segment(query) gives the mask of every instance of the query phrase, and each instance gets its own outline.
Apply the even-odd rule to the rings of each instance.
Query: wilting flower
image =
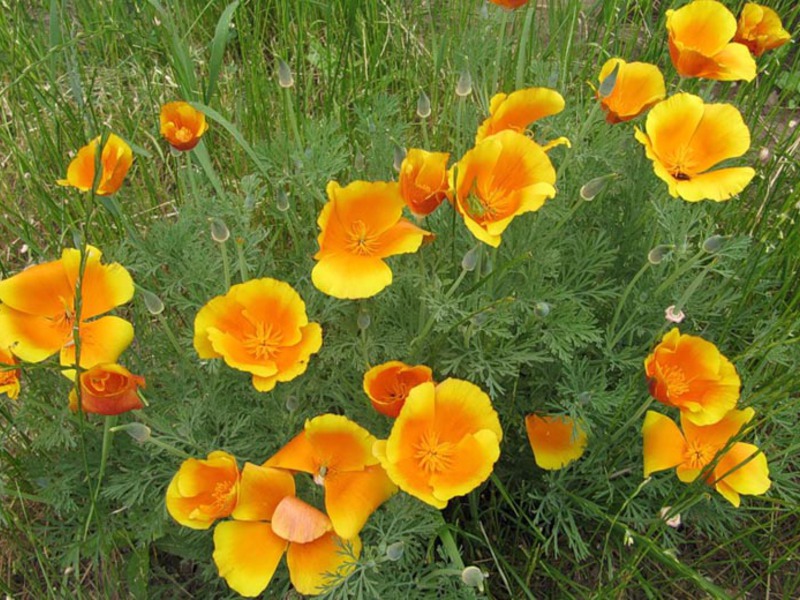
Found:
[[[267,467],[274,467],[311,474],[315,482],[325,489],[325,508],[337,535],[348,540],[357,535],[371,514],[397,490],[371,451],[376,440],[367,430],[341,415],[325,414],[306,421],[304,430],[289,442],[263,465]]]
[[[8,348],[21,359],[30,362],[39,362],[59,352],[62,365],[71,365],[75,363],[74,328],[76,317],[76,284],[80,273],[81,252],[76,249],[64,249],[60,260],[36,265],[0,282],[0,347]],[[81,288],[81,308],[79,328],[81,347],[81,367],[88,368],[101,363],[113,363],[133,340],[133,327],[127,320],[114,316],[99,316],[129,301],[135,292],[133,282],[127,270],[118,263],[101,264],[101,250],[89,245]]]
[[[678,478],[684,482],[692,482],[706,469],[729,442],[754,415],[752,408],[741,410],[731,410],[719,421],[712,425],[698,426],[685,418],[685,412],[681,417],[681,430],[672,419],[653,411],[647,411],[643,427],[644,449],[644,476],[648,477],[653,472],[675,467]],[[735,506],[740,504],[739,494],[754,495],[764,494],[771,485],[766,457],[757,447],[751,444],[735,442],[719,458],[712,471],[706,474],[706,481]]]
[[[132,151],[130,147],[123,139],[112,133],[108,135],[102,150],[100,161],[102,170],[95,192],[99,196],[111,195],[119,189],[132,163]],[[99,136],[80,149],[75,157],[69,164],[66,179],[57,180],[58,185],[75,187],[82,191],[90,191],[94,185],[95,175],[96,157],[101,139]]]
[[[681,310],[676,310],[676,305],[669,305],[665,310],[665,319],[673,323],[679,323],[683,321],[685,317],[685,313]]]
[[[96,365],[90,369],[82,372],[80,376],[81,394],[81,407],[84,412],[106,415],[117,415],[128,411],[142,408],[143,404],[137,393],[138,387],[145,387],[145,381],[143,377],[133,374],[124,367],[116,363]],[[78,394],[74,387],[69,396],[69,408],[74,411],[78,411]]]
[[[9,398],[14,399],[18,397],[20,389],[20,369],[16,368],[17,360],[10,351],[0,347],[0,394],[6,394]]]
[[[499,246],[502,234],[516,215],[538,210],[548,198],[554,197],[556,173],[543,148],[522,134],[508,129],[487,138],[468,151],[451,171],[451,193],[456,209],[463,217],[468,230],[479,240],[494,247]]]
[[[745,45],[757,57],[761,56],[764,52],[781,46],[790,40],[790,34],[783,28],[780,17],[774,10],[768,7],[754,3],[747,3],[743,8],[738,21],[738,25],[734,41]]]
[[[235,285],[224,295],[215,297],[200,309],[195,319],[194,347],[201,359],[223,358],[228,366],[252,374],[253,387],[264,392],[272,390],[278,382],[287,382],[304,373],[311,355],[317,353],[322,343],[322,329],[318,323],[309,323],[304,302],[296,291],[287,283],[270,278],[262,278]]]
[[[603,65],[599,77],[601,84],[618,68],[614,86],[608,95],[603,96],[600,89],[597,96],[602,108],[606,113],[606,120],[610,123],[616,123],[631,120],[644,112],[665,97],[666,91],[663,77],[658,67],[652,64],[640,62],[634,62],[628,63],[620,58],[611,58]]]
[[[731,42],[737,30],[736,18],[723,4],[714,0],[695,0],[677,10],[668,10],[666,24],[668,30],[670,55],[677,72],[684,77],[698,77],[725,81],[740,80],[750,81],[756,77],[756,65],[747,47],[742,44]]]
[[[528,3],[529,0],[488,0],[492,3],[505,8],[510,9],[515,9],[523,6]]]
[[[536,87],[518,90],[510,94],[500,93],[493,96],[490,102],[490,116],[478,127],[475,144],[500,131],[511,130],[522,134],[534,122],[542,118],[556,114],[562,111],[565,105],[563,97],[557,91],[547,88]]]
[[[209,453],[207,459],[199,459],[191,458],[184,461],[169,485],[166,495],[166,506],[170,515],[180,524],[195,529],[208,529],[216,520],[230,515],[236,506],[239,489],[239,471],[235,457],[223,451],[214,451]]]
[[[409,150],[401,164],[399,182],[401,196],[415,216],[425,216],[434,211],[445,198],[448,188],[447,165],[449,158],[449,153],[430,152],[414,148]]]
[[[714,344],[696,336],[682,334],[676,327],[666,334],[645,361],[645,372],[650,382],[649,387],[650,394],[661,403],[681,409],[681,415],[696,425],[708,425],[718,422],[735,406],[739,396],[741,382],[735,368],[727,358],[721,354]]]
[[[319,250],[313,257],[318,261],[312,271],[312,283],[323,293],[342,299],[355,299],[372,297],[392,283],[392,271],[383,259],[398,254],[416,252],[428,233],[402,217],[403,200],[397,183],[355,181],[343,188],[334,180],[327,185],[328,202],[322,210],[317,222],[322,232],[318,236]]]
[[[433,381],[431,368],[423,365],[410,366],[400,361],[390,361],[372,368],[365,373],[363,381],[363,389],[371,401],[373,408],[379,412],[392,418],[397,417],[401,410],[411,389],[422,383]]]
[[[169,143],[174,148],[181,151],[187,151],[193,149],[199,142],[201,138],[209,127],[204,114],[193,107],[188,103],[183,101],[169,102],[162,106],[160,114],[160,133]]]
[[[213,558],[220,574],[232,589],[244,596],[255,597],[262,593],[270,583],[279,562],[285,551],[291,582],[299,593],[309,595],[322,594],[329,582],[330,574],[346,575],[353,570],[361,549],[361,541],[357,536],[344,541],[332,531],[331,521],[325,514],[296,497],[294,481],[291,474],[285,471],[246,463],[242,472],[237,503],[232,515],[233,519],[218,524],[214,531],[214,549]]]
[[[403,491],[437,508],[444,508],[451,498],[469,493],[488,478],[500,453],[499,445],[502,438],[502,432],[497,414],[491,404],[489,396],[472,383],[455,379],[448,379],[437,385],[431,382],[418,385],[411,390],[402,411],[395,421],[388,439],[375,442],[372,452],[378,457],[389,476]]]
[[[645,148],[647,156],[652,161],[655,174],[668,184],[670,195],[692,202],[708,199],[719,201],[726,200],[742,191],[756,174],[752,167],[731,167],[709,170],[722,161],[743,155],[750,146],[750,133],[739,111],[731,104],[705,104],[701,98],[687,93],[679,93],[657,104],[648,114],[645,127],[646,133],[636,128],[635,137]]]
[[[542,469],[553,470],[561,469],[582,456],[587,445],[587,436],[583,429],[568,416],[546,415],[542,416],[531,414],[525,417],[525,424],[529,441],[533,452],[536,464]]]

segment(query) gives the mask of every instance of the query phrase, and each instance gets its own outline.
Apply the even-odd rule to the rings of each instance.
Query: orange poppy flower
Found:
[[[359,299],[373,296],[391,284],[393,275],[384,259],[397,254],[416,252],[428,233],[402,217],[404,202],[397,183],[355,181],[343,188],[334,180],[327,185],[328,202],[322,209],[318,222],[321,232],[318,238],[319,250],[313,257],[318,261],[312,271],[312,281],[316,288],[328,295],[344,299]]]
[[[363,381],[363,389],[371,401],[373,408],[379,412],[392,418],[396,418],[400,412],[411,389],[419,384],[433,381],[432,372],[429,367],[421,365],[411,367],[400,361],[390,361],[372,368],[365,373]]]
[[[253,597],[260,595],[268,586],[285,551],[291,582],[299,593],[309,595],[321,594],[328,587],[330,574],[346,575],[353,570],[361,549],[361,542],[357,536],[344,541],[332,531],[331,521],[325,514],[296,497],[293,478],[288,472],[246,463],[241,476],[238,502],[232,514],[233,520],[220,523],[215,527],[213,558],[220,574],[232,589],[244,596]]]
[[[505,8],[510,9],[515,9],[523,6],[528,3],[529,0],[488,0],[492,3]]]
[[[522,134],[509,130],[505,130],[487,138],[468,151],[451,171],[451,194],[457,211],[461,214],[468,229],[477,239],[494,247],[499,246],[502,234],[516,215],[538,210],[548,198],[554,198],[556,173],[544,149]]]
[[[500,93],[493,96],[490,102],[490,116],[479,126],[475,141],[476,145],[483,140],[492,135],[501,131],[510,130],[522,133],[534,122],[542,118],[556,114],[562,111],[565,105],[563,97],[556,91],[548,88],[535,87],[515,91],[510,94]]]
[[[648,114],[645,127],[646,133],[636,128],[635,138],[645,146],[647,157],[652,161],[655,174],[668,184],[670,195],[692,202],[708,199],[716,201],[724,201],[741,192],[756,174],[752,167],[731,167],[709,170],[721,161],[743,155],[750,147],[750,133],[739,111],[731,104],[705,104],[701,98],[687,93],[679,93],[657,104]]]
[[[737,403],[740,390],[740,379],[735,368],[726,357],[721,354],[714,344],[696,336],[681,334],[677,328],[673,328],[662,339],[645,361],[645,372],[650,382],[649,386],[650,394],[661,403],[681,409],[681,415],[696,425],[710,425],[722,419]]]
[[[713,425],[699,426],[686,419],[683,412],[681,418],[681,430],[674,421],[654,411],[647,412],[643,427],[644,449],[644,476],[648,477],[651,473],[675,467],[679,479],[684,482],[693,482],[717,456],[729,442],[754,415],[752,408],[741,410],[731,410],[719,421]],[[706,477],[707,482],[736,507],[740,504],[740,494],[751,495],[765,494],[771,485],[766,457],[757,447],[751,444],[736,442],[726,450]]]
[[[133,157],[131,148],[123,139],[112,133],[108,137],[103,147],[100,161],[102,168],[102,172],[95,193],[100,196],[110,195],[114,193],[120,188],[125,177],[132,164]],[[57,180],[58,185],[75,187],[82,191],[91,191],[95,178],[96,155],[102,138],[98,136],[88,144],[80,149],[75,157],[69,164],[66,179]]]
[[[698,77],[723,81],[742,80],[750,81],[756,77],[756,64],[745,45],[731,42],[737,30],[736,18],[723,4],[714,0],[695,0],[677,10],[668,10],[666,24],[668,30],[670,55],[677,72],[684,77]]]
[[[345,539],[350,539],[357,535],[371,514],[397,490],[372,453],[372,447],[376,440],[367,430],[342,415],[325,414],[306,421],[304,431],[297,435],[263,465],[267,467],[274,467],[311,474],[315,482],[323,487],[325,492],[325,508],[337,535]]]
[[[630,120],[641,114],[665,97],[666,91],[663,77],[657,66],[648,63],[638,62],[628,63],[620,58],[611,58],[603,65],[599,77],[601,85],[613,72],[618,67],[615,84],[608,96],[602,96],[597,91],[597,96],[602,108],[606,113],[606,121],[612,124]]]
[[[223,451],[213,451],[204,459],[191,458],[184,461],[170,483],[166,495],[166,506],[169,513],[179,524],[194,529],[208,529],[217,519],[230,516],[236,506],[239,489],[239,471],[235,457]]]
[[[10,351],[0,347],[0,394],[6,394],[9,398],[14,399],[18,397],[20,390],[20,369],[13,368],[18,364],[16,359]]]
[[[780,17],[774,10],[768,7],[754,3],[747,3],[743,8],[739,19],[734,41],[745,45],[756,57],[760,57],[764,52],[781,46],[790,40],[790,34],[783,28]]]
[[[430,152],[415,148],[409,150],[401,165],[399,183],[401,196],[414,215],[420,217],[428,215],[436,209],[446,196],[448,188],[447,165],[449,158],[449,153]]]
[[[262,278],[235,285],[224,295],[215,297],[200,309],[195,319],[194,346],[201,359],[223,358],[228,366],[252,374],[253,387],[264,392],[272,390],[278,382],[287,382],[304,373],[311,355],[319,351],[322,343],[322,329],[318,323],[309,323],[304,303],[297,292],[288,284],[271,278]]]
[[[73,329],[75,318],[75,290],[80,269],[81,253],[75,249],[65,249],[60,260],[36,265],[0,282],[0,347],[10,348],[15,355],[28,362],[41,362],[59,351],[62,365],[72,365],[75,361]],[[119,263],[101,264],[102,253],[95,247],[89,246],[81,289],[82,302],[79,329],[81,344],[81,367],[88,368],[100,363],[113,363],[133,340],[133,328],[130,323],[116,316],[99,316],[114,308],[128,302],[134,294],[134,285],[129,273]]]
[[[160,112],[160,133],[168,141],[171,146],[180,151],[187,151],[193,149],[199,142],[201,138],[209,127],[204,114],[192,107],[189,103],[182,101],[176,101],[163,105]]]
[[[444,508],[451,498],[469,493],[488,478],[499,456],[502,433],[498,417],[487,394],[470,382],[454,379],[448,379],[437,385],[431,382],[418,385],[410,391],[404,407],[394,423],[388,439],[375,442],[373,450],[391,479],[405,492],[437,508]]]
[[[143,404],[137,393],[138,387],[145,387],[145,381],[143,377],[135,375],[119,364],[99,364],[81,373],[80,377],[81,391],[81,407],[84,412],[106,415],[116,415],[132,410],[143,408]],[[69,408],[74,411],[78,411],[78,400],[77,391],[73,388],[69,397]]]
[[[582,456],[587,445],[587,437],[583,429],[568,416],[545,415],[541,416],[531,414],[525,417],[525,424],[529,441],[537,466],[543,469],[552,470],[561,469]]]

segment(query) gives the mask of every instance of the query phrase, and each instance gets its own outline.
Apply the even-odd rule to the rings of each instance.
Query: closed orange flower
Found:
[[[75,291],[80,269],[81,253],[75,249],[65,249],[60,260],[36,265],[0,282],[0,347],[7,348],[24,361],[39,362],[59,352],[62,365],[73,365],[75,360],[74,332],[76,305]],[[101,251],[89,245],[81,289],[82,302],[79,329],[81,344],[81,366],[86,369],[101,363],[113,363],[133,340],[133,327],[129,322],[115,316],[99,316],[127,302],[133,297],[134,285],[129,273],[119,263],[101,264]]]
[[[268,586],[282,557],[285,552],[291,581],[299,594],[316,595],[324,592],[329,585],[331,573],[344,577],[353,570],[361,550],[361,542],[357,536],[345,541],[334,533],[331,521],[325,514],[295,496],[295,486],[291,474],[285,471],[246,463],[242,472],[237,505],[232,514],[233,520],[220,523],[215,527],[213,558],[220,574],[232,589],[244,596],[253,597],[260,595]]]
[[[390,361],[372,368],[365,373],[363,381],[363,389],[371,401],[373,408],[379,412],[392,418],[396,418],[400,412],[411,389],[419,384],[433,381],[432,372],[429,367],[421,365],[411,366],[399,361]]]
[[[434,211],[445,198],[448,190],[447,163],[449,159],[449,153],[429,152],[415,148],[409,150],[401,165],[399,183],[401,196],[415,216],[425,216]]]
[[[611,124],[631,120],[644,112],[665,97],[666,91],[663,77],[657,66],[648,63],[636,62],[629,63],[619,58],[611,58],[603,65],[599,77],[601,84],[613,73],[614,69],[618,67],[615,83],[613,88],[607,96],[602,96],[598,90],[597,95],[603,109],[606,113],[606,120]]]
[[[183,101],[169,102],[162,106],[160,114],[160,133],[169,143],[174,148],[181,151],[187,151],[193,149],[199,142],[201,138],[209,127],[204,114],[192,107],[189,103]]]
[[[95,193],[101,196],[110,195],[116,192],[121,186],[126,175],[132,164],[133,157],[131,148],[123,139],[112,133],[108,136],[102,149],[100,161],[102,170]],[[95,178],[96,157],[102,137],[98,137],[79,150],[76,156],[69,164],[66,179],[57,180],[58,185],[75,187],[82,191],[91,191]]]
[[[737,403],[740,390],[740,379],[735,368],[726,357],[721,354],[715,345],[699,337],[681,334],[677,328],[672,328],[644,361],[645,371],[650,383],[650,394],[660,402],[680,409],[682,417],[696,425],[709,425],[720,421]]]
[[[475,143],[477,144],[486,138],[501,131],[510,130],[522,133],[533,123],[542,118],[556,114],[562,111],[565,105],[563,97],[557,91],[547,88],[527,88],[510,93],[512,94],[499,93],[493,96],[490,102],[490,115],[478,128]]]
[[[373,450],[391,479],[405,492],[437,508],[444,508],[451,498],[469,493],[489,477],[499,456],[502,433],[498,417],[487,394],[471,383],[455,379],[448,379],[439,384],[425,383],[412,388],[403,409],[395,421],[388,439],[374,443]]]
[[[752,408],[741,410],[731,410],[719,421],[713,425],[699,426],[686,419],[686,412],[681,415],[681,430],[670,418],[653,411],[647,412],[643,427],[644,449],[644,476],[648,477],[651,473],[675,467],[679,479],[684,482],[692,482],[709,466],[729,442],[754,415]],[[739,507],[741,494],[758,495],[766,493],[771,485],[766,457],[757,447],[751,444],[735,442],[719,457],[715,466],[706,476],[706,481],[735,506]]]
[[[550,470],[559,470],[583,455],[587,444],[587,437],[583,429],[568,416],[542,415],[529,414],[525,419],[526,430],[536,463],[540,468]]]
[[[646,133],[636,128],[635,138],[645,146],[647,157],[652,161],[655,174],[668,184],[670,195],[692,202],[708,199],[716,201],[724,201],[741,192],[755,176],[755,170],[750,167],[729,167],[713,170],[709,170],[722,161],[743,155],[750,147],[750,133],[739,111],[731,104],[705,104],[701,98],[687,93],[679,93],[657,104],[648,114],[645,127]]]
[[[197,459],[191,458],[184,461],[169,485],[166,495],[166,507],[172,518],[182,525],[194,529],[208,529],[216,520],[230,515],[236,506],[239,490],[239,471],[236,460],[233,456],[223,451],[214,451],[208,454],[207,459]]]
[[[783,27],[779,15],[771,8],[754,3],[746,3],[738,20],[738,25],[734,41],[745,45],[757,58],[765,52],[783,45],[790,40],[790,34]]]
[[[505,8],[511,9],[515,9],[523,6],[528,3],[529,0],[488,0],[492,3]]]
[[[402,217],[404,202],[397,183],[356,181],[343,188],[334,180],[327,185],[328,202],[322,209],[318,222],[321,232],[318,238],[319,250],[313,257],[318,261],[312,271],[312,281],[316,288],[328,295],[344,299],[359,299],[373,296],[392,283],[392,271],[383,259],[398,254],[416,252],[428,233]]]
[[[223,358],[228,366],[252,374],[253,387],[264,392],[272,390],[278,382],[287,382],[304,373],[311,355],[319,351],[322,343],[322,329],[318,323],[309,323],[304,303],[297,292],[288,284],[271,278],[263,278],[232,286],[225,295],[212,298],[197,314],[194,325],[194,346],[201,359]]]
[[[456,209],[461,214],[468,229],[477,239],[494,247],[499,246],[502,234],[515,217],[526,212],[537,211],[547,199],[555,196],[555,171],[543,148],[525,136],[512,130],[505,130],[485,139],[465,154],[451,172],[451,192]]]
[[[135,375],[119,364],[99,364],[80,374],[81,396],[81,407],[84,412],[106,415],[117,415],[128,411],[142,408],[143,404],[137,393],[138,388],[145,387],[145,381],[143,377]],[[74,411],[78,411],[78,397],[77,392],[74,388],[69,395],[69,408]]]
[[[684,77],[698,77],[723,81],[742,80],[750,81],[756,77],[756,64],[746,46],[731,41],[737,30],[736,19],[724,5],[714,0],[695,0],[677,10],[668,10],[666,24],[668,30],[670,55],[677,72]]]
[[[20,390],[20,369],[14,367],[18,364],[16,359],[10,351],[0,347],[0,394],[6,394],[9,398],[14,399],[18,397]]]
[[[337,535],[345,539],[350,539],[357,535],[371,514],[397,490],[372,453],[372,447],[376,440],[369,432],[344,416],[325,414],[306,421],[304,430],[289,442],[263,465],[311,474],[316,483],[325,489],[325,508]]]

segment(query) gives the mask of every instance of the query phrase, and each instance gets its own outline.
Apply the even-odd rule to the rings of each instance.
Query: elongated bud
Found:
[[[725,237],[718,235],[712,235],[705,240],[702,245],[702,249],[706,252],[710,254],[716,253],[720,250],[723,245],[725,241]]]
[[[289,198],[287,193],[284,189],[279,187],[276,193],[276,207],[279,211],[284,212],[288,210],[290,205],[289,202]]]
[[[534,313],[536,317],[541,318],[546,318],[550,314],[551,310],[551,306],[547,302],[539,301],[534,306]]]
[[[299,402],[297,397],[293,395],[287,397],[285,402],[285,406],[288,412],[294,412],[299,406]]]
[[[591,201],[603,191],[604,191],[607,186],[609,181],[617,176],[614,172],[613,174],[606,175],[594,178],[582,186],[579,193],[582,199],[586,201]]]
[[[456,87],[456,94],[460,97],[465,97],[469,95],[472,91],[472,80],[471,75],[468,70],[464,69],[460,74]]]
[[[371,318],[368,312],[362,310],[357,317],[357,324],[360,330],[366,330],[370,326],[371,322]]]
[[[388,546],[386,550],[386,556],[389,560],[393,561],[397,561],[401,559],[403,555],[404,551],[404,541],[398,541]]]
[[[668,245],[660,245],[653,248],[648,254],[647,259],[651,264],[656,265],[660,263],[672,250],[674,246]]]
[[[283,59],[279,59],[278,66],[278,80],[280,87],[285,88],[290,88],[294,86],[294,78],[291,70],[289,66]]]
[[[218,243],[224,243],[230,238],[230,232],[225,222],[218,218],[211,218],[211,236],[214,241]]]
[[[430,99],[424,91],[421,91],[418,98],[416,112],[419,117],[424,119],[431,115],[431,108]]]
[[[406,150],[402,147],[396,144],[394,145],[393,160],[393,166],[396,172],[400,172],[401,167],[406,155]]]
[[[477,587],[481,593],[484,589],[484,580],[486,579],[487,575],[477,567],[472,565],[467,567],[462,571],[461,576],[462,582],[466,585],[472,587]]]
[[[165,307],[161,299],[155,294],[147,290],[140,290],[146,309],[154,316],[161,314],[164,311]]]
[[[464,271],[471,272],[476,268],[478,259],[478,254],[480,249],[477,245],[466,252],[461,262],[461,266]]]
[[[151,438],[152,431],[149,427],[141,423],[134,422],[110,428],[114,433],[123,431],[139,443],[143,443],[147,441]]]

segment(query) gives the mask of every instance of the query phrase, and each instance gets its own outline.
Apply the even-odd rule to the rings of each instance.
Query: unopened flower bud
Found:
[[[668,526],[674,528],[678,528],[681,524],[681,517],[679,513],[672,516],[668,518],[667,517],[671,510],[671,506],[667,506],[660,509],[660,516],[665,522]]]
[[[288,412],[294,412],[299,407],[299,402],[297,397],[293,395],[287,397],[285,402],[285,406]]]
[[[428,118],[431,114],[431,108],[430,99],[424,91],[421,91],[418,98],[416,111],[417,115],[421,118]]]
[[[140,292],[142,296],[146,309],[153,315],[159,315],[164,311],[165,307],[161,299],[155,294],[147,290],[142,289]]]
[[[357,171],[363,170],[365,166],[365,157],[363,153],[359,150],[357,150],[354,160],[354,166]]]
[[[702,247],[703,250],[708,253],[711,254],[718,252],[724,244],[725,238],[719,235],[712,235],[703,242]]]
[[[460,97],[465,97],[469,95],[472,91],[472,79],[469,71],[465,69],[460,74],[456,87],[456,94]]]
[[[368,312],[364,311],[365,312],[360,312],[357,318],[357,324],[360,330],[366,330],[370,326],[371,322],[371,318]]]
[[[472,565],[467,567],[462,571],[461,576],[462,582],[466,585],[472,587],[477,587],[481,593],[484,589],[484,581],[486,578],[486,574],[477,567]]]
[[[218,243],[224,243],[229,239],[230,233],[226,224],[220,218],[211,218],[211,236],[214,241]]]
[[[466,252],[461,261],[461,266],[464,271],[471,272],[476,268],[478,259],[478,254],[480,250],[479,246],[475,246]]]
[[[388,546],[386,550],[386,555],[389,560],[393,561],[397,561],[401,559],[403,555],[404,551],[404,541],[398,541]]]
[[[766,147],[762,147],[759,152],[759,159],[762,164],[766,164],[770,159],[772,155],[771,151]]]
[[[284,212],[289,209],[289,199],[288,195],[284,189],[279,187],[276,193],[276,197],[275,201],[276,203],[276,207],[279,211]]]
[[[684,311],[680,310],[676,310],[676,305],[671,305],[665,309],[665,319],[673,323],[679,323],[683,321],[685,317]]]
[[[141,423],[133,422],[111,428],[111,431],[115,433],[123,431],[136,441],[140,443],[143,443],[147,441],[151,438],[151,428]]]
[[[294,79],[293,75],[289,66],[283,59],[279,59],[278,66],[278,80],[280,87],[285,88],[289,88],[293,87],[294,83]]]
[[[582,186],[579,193],[582,199],[586,201],[591,201],[603,191],[607,187],[609,180],[615,178],[617,174],[611,174],[594,178]]]
[[[654,265],[661,263],[664,258],[673,250],[673,246],[669,245],[659,245],[652,249],[648,254],[647,258],[650,263]]]
[[[549,314],[551,310],[551,306],[546,302],[541,301],[534,304],[534,315],[539,318],[546,318]]]
[[[396,172],[400,172],[401,167],[406,155],[406,149],[396,144],[395,143],[393,153],[393,166]]]

